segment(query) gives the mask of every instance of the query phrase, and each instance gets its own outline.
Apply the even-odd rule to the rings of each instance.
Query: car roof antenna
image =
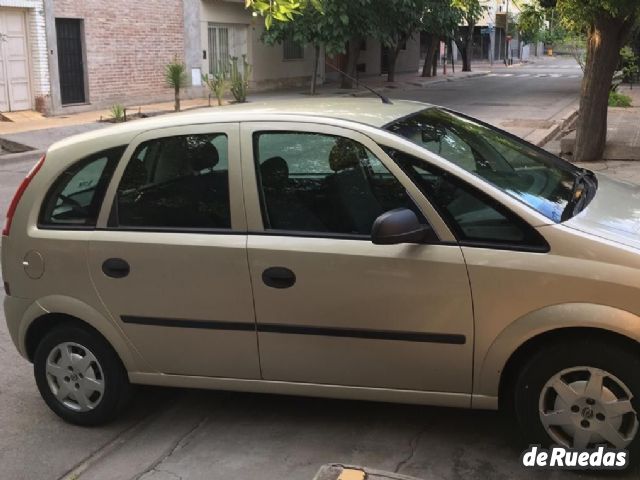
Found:
[[[325,64],[334,70],[348,78],[356,83],[356,85],[360,85],[381,99],[382,103],[387,104],[393,104],[393,102],[387,97],[381,93],[371,88],[367,85],[343,71],[336,66],[325,60]]]

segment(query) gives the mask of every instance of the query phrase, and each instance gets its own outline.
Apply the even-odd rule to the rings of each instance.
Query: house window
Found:
[[[219,25],[209,24],[208,29],[209,73],[214,74],[228,70],[229,56],[230,56],[229,47],[229,31],[228,27]]]
[[[284,40],[283,45],[283,56],[284,60],[299,60],[304,58],[304,52],[303,45],[289,37]]]

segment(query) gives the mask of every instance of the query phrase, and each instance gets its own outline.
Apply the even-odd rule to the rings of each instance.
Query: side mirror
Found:
[[[373,224],[371,236],[373,244],[380,245],[391,245],[405,243],[421,243],[427,240],[437,239],[432,229],[425,225],[421,224],[417,216],[412,210],[406,209],[396,209],[384,213],[377,218]]]

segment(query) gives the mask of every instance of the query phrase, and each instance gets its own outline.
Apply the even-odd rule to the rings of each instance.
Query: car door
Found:
[[[254,297],[263,379],[324,384],[470,394],[473,342],[473,319],[471,293],[463,256],[452,235],[417,188],[375,143],[356,131],[323,125],[283,123],[277,125],[257,123],[242,124],[242,152],[248,227],[248,254]],[[441,240],[428,244],[374,245],[370,238],[371,224],[380,213],[397,208],[411,208],[425,224],[428,219]],[[468,397],[460,395],[461,403],[468,405]]]
[[[102,300],[129,340],[156,371],[173,374],[259,379],[254,313],[246,253],[246,224],[242,201],[238,137],[238,124],[213,124],[156,130],[138,136],[127,149],[110,185],[99,221],[99,229],[90,237],[89,264],[91,277]]]

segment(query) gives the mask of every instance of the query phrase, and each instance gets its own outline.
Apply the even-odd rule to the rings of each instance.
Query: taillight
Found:
[[[45,154],[40,159],[28,173],[18,188],[11,202],[7,211],[5,224],[2,233],[3,236],[8,236],[10,232],[12,221],[19,202],[25,191],[30,183],[42,166],[45,160]]]

